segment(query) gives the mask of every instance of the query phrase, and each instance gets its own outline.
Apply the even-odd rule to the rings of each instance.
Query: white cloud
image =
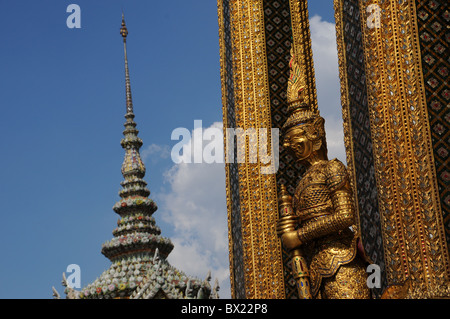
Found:
[[[321,116],[325,118],[325,125],[329,159],[337,158],[346,164],[346,159],[344,141],[342,114],[340,96],[340,88],[338,62],[336,38],[335,24],[325,21],[324,22],[320,16],[316,15],[310,19],[310,26],[315,73],[319,108]]]
[[[178,141],[172,148],[171,155],[172,161],[175,163],[222,163],[224,160],[223,151],[223,130],[221,122],[216,122],[211,126],[207,128],[203,128],[201,120],[194,120],[194,130],[191,132],[185,128],[177,128],[173,130],[171,139]]]
[[[331,22],[323,21],[321,17],[316,15],[310,19],[310,24],[314,64],[317,92],[318,96],[319,108],[322,113],[336,117],[341,117],[339,76],[335,25]]]
[[[158,195],[160,210],[164,212],[162,219],[174,227],[174,234],[171,239],[175,247],[168,259],[171,264],[190,275],[196,276],[203,279],[211,269],[212,283],[217,278],[221,287],[219,293],[222,298],[231,298],[229,275],[228,242],[227,217],[225,182],[225,168],[224,163],[184,163],[193,161],[194,154],[200,152],[207,145],[214,143],[217,149],[223,149],[223,142],[220,138],[214,141],[202,141],[201,135],[191,133],[194,138],[183,142],[187,148],[196,151],[191,153],[192,160],[176,164],[165,173],[165,178],[171,188],[169,192]],[[218,122],[209,127],[222,129],[222,123]],[[201,147],[194,147],[194,143],[200,143]],[[180,156],[186,160],[187,154]]]
[[[330,160],[336,158],[345,164],[346,164],[346,156],[344,144],[344,138],[342,126],[342,120],[331,117],[325,117],[326,123],[325,122],[326,130],[326,136],[328,153],[328,157]]]
[[[145,161],[149,158],[151,159],[152,163],[154,163],[160,159],[165,159],[169,158],[170,154],[170,147],[167,145],[150,144],[150,145],[142,149],[140,152],[142,160]],[[152,156],[155,155],[157,156]]]

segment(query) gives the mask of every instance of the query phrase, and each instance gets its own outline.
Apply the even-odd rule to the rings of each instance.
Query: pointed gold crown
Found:
[[[288,82],[287,94],[288,112],[289,116],[282,128],[284,132],[297,125],[308,123],[320,116],[318,110],[317,112],[310,110],[309,99],[306,90],[306,83],[305,74],[299,65],[293,50],[291,47],[291,58],[289,66],[290,68],[290,76]]]

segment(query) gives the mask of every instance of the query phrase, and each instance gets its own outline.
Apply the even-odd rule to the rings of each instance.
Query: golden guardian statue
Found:
[[[280,217],[277,223],[277,231],[286,250],[291,253],[293,274],[298,283],[299,298],[345,299],[370,299],[370,291],[367,284],[366,264],[362,255],[358,254],[358,235],[353,196],[349,177],[345,165],[337,159],[328,160],[324,124],[324,120],[317,111],[311,110],[305,92],[304,80],[299,66],[296,62],[294,53],[291,49],[290,74],[287,97],[289,117],[283,127],[283,146],[289,150],[297,161],[305,167],[306,171],[296,188],[293,198],[288,195],[284,186],[282,187],[279,201],[280,207]]]

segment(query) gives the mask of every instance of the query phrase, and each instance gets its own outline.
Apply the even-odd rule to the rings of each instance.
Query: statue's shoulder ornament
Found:
[[[332,192],[342,187],[349,182],[349,177],[348,172],[346,166],[342,162],[337,159],[333,159],[328,162],[324,171],[326,178],[326,182],[328,189]]]

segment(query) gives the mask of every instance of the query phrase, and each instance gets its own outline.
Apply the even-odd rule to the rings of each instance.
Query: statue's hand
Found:
[[[289,251],[299,247],[302,244],[294,227],[298,224],[298,217],[294,215],[288,215],[280,218],[277,222],[277,235],[280,237],[284,247]]]
[[[292,230],[294,231],[285,232],[281,237],[282,243],[286,250],[290,251],[295,249],[302,245],[302,243],[299,238],[296,230]]]
[[[295,216],[285,216],[278,219],[276,228],[277,234],[280,238],[284,233],[295,230],[295,225],[296,225],[299,219]]]

